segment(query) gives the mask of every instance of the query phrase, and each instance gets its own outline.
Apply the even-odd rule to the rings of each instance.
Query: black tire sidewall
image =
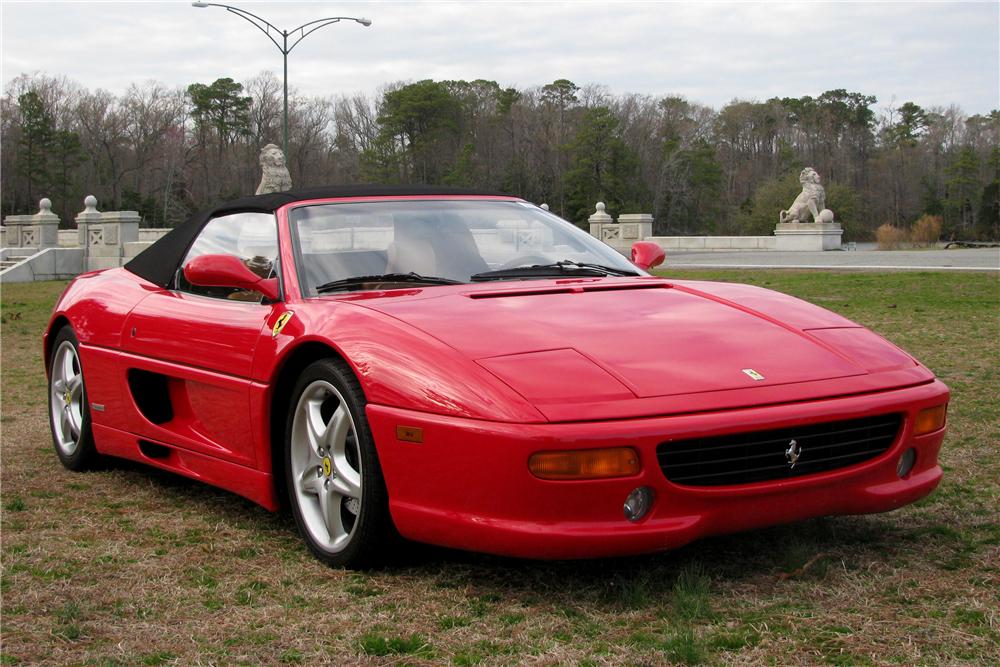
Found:
[[[286,417],[284,444],[284,475],[288,503],[300,534],[312,553],[320,560],[332,566],[355,567],[368,567],[380,563],[384,557],[384,546],[390,533],[387,494],[375,445],[365,413],[366,400],[360,385],[348,366],[338,359],[321,359],[309,365],[298,378],[291,396]],[[330,552],[314,541],[305,525],[295,490],[295,483],[291,461],[291,446],[292,426],[296,407],[305,389],[316,380],[323,380],[333,385],[342,396],[353,420],[361,457],[362,503],[354,531],[347,546],[339,552]]]
[[[63,466],[74,471],[90,470],[97,464],[98,455],[94,441],[92,429],[90,408],[83,363],[78,340],[73,330],[69,325],[65,325],[57,332],[51,347],[51,353],[47,361],[49,374],[47,383],[48,401],[48,416],[53,445],[57,455]],[[60,347],[67,341],[73,345],[81,371],[81,429],[77,446],[73,453],[67,456],[56,443],[56,426],[53,415],[52,404],[53,361]]]

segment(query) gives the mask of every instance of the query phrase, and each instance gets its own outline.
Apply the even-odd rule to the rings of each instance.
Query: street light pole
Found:
[[[353,21],[367,27],[372,25],[371,19],[338,16],[319,19],[301,25],[289,31],[280,29],[264,19],[246,10],[225,4],[201,2],[191,2],[195,8],[221,7],[249,22],[264,33],[275,45],[283,55],[283,113],[282,128],[283,152],[287,164],[288,158],[288,55],[297,44],[310,34],[323,27],[337,23],[342,20]],[[289,36],[296,37],[295,32],[300,33],[289,47]],[[282,37],[280,44],[271,31]]]
[[[288,60],[287,37],[287,32],[283,31],[283,46],[282,50],[283,58],[283,105],[282,128],[282,148],[285,159],[286,166],[289,162],[288,139]]]

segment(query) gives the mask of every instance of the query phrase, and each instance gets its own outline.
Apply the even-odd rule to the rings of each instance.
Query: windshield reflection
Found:
[[[317,295],[317,287],[358,278],[408,274],[465,283],[477,274],[520,267],[564,263],[601,265],[616,272],[641,273],[620,254],[573,225],[533,205],[520,201],[452,200],[445,199],[310,205],[294,209],[289,216],[304,294]],[[503,279],[515,280],[539,277],[537,271],[525,276],[513,271]],[[361,279],[350,289],[375,289]],[[564,271],[555,270],[552,276],[559,277]],[[370,281],[384,287],[386,281]]]

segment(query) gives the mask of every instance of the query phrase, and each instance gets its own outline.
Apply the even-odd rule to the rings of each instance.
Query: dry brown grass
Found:
[[[2,664],[432,664],[583,664],[606,665],[686,663],[765,664],[997,664],[1000,660],[1000,426],[997,334],[1000,291],[996,278],[984,275],[689,272],[688,277],[724,278],[763,284],[804,296],[875,328],[928,362],[953,388],[950,431],[942,456],[947,475],[938,493],[912,506],[884,515],[832,518],[709,540],[658,556],[573,563],[524,562],[427,548],[401,554],[397,567],[359,574],[325,568],[309,556],[287,518],[270,514],[236,496],[150,469],[122,463],[96,473],[76,474],[61,469],[51,449],[44,413],[45,390],[39,353],[39,333],[60,285],[43,284],[3,289],[1,493],[2,509]]]
[[[941,236],[942,226],[942,217],[925,214],[918,219],[913,225],[910,232],[910,240],[916,246],[921,247],[925,247],[933,245],[937,243]]]
[[[908,239],[908,234],[906,230],[894,226],[887,223],[880,226],[876,231],[876,241],[880,250],[892,250],[899,249]]]

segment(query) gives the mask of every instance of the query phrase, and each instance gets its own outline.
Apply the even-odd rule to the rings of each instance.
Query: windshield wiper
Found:
[[[478,273],[471,276],[470,280],[474,282],[483,282],[511,278],[550,277],[554,275],[595,276],[599,277],[608,276],[636,276],[641,275],[634,271],[596,264],[586,263],[569,260],[563,260],[551,264],[524,266]]]
[[[366,283],[404,283],[447,284],[462,284],[461,281],[454,280],[447,278],[432,276],[424,276],[413,272],[408,273],[392,273],[364,276],[356,276],[324,283],[315,288],[317,293],[324,293],[344,289],[359,288]]]

